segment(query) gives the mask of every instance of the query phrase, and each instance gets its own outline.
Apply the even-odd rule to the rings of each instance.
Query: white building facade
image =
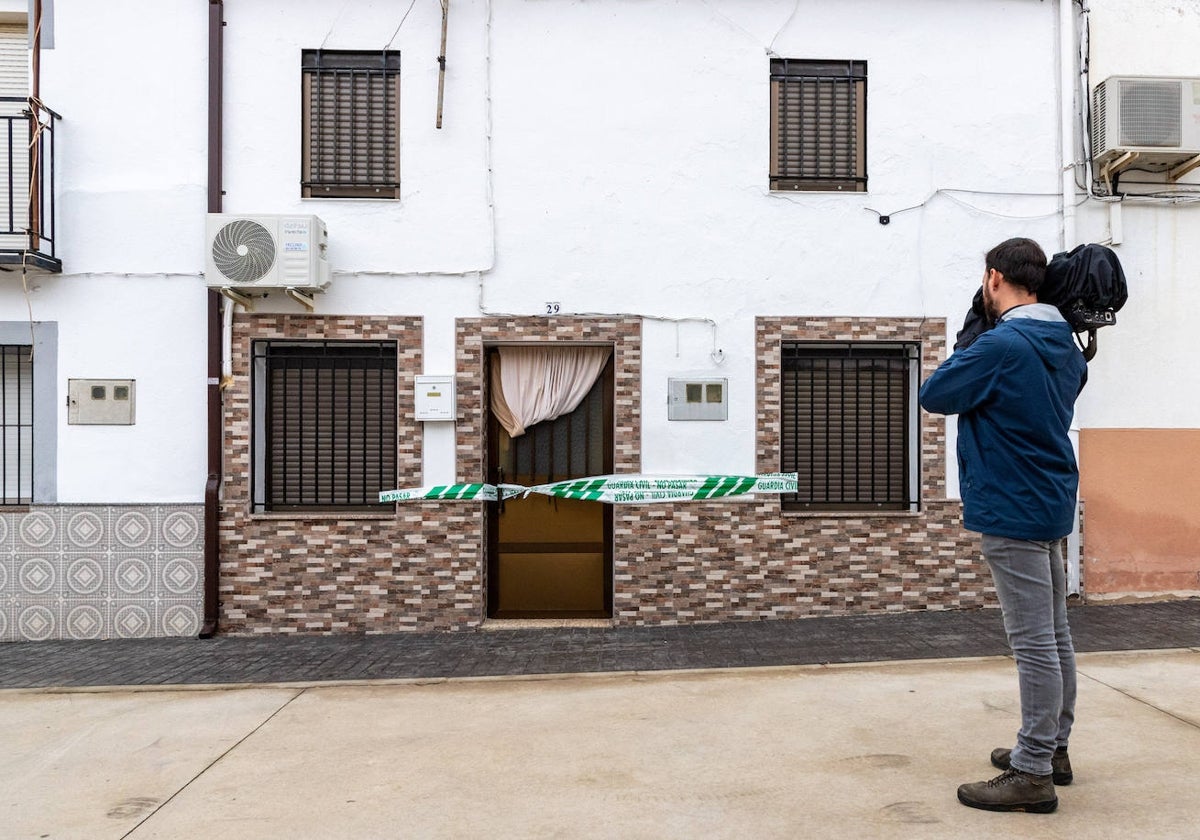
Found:
[[[740,620],[989,604],[994,597],[973,536],[960,528],[953,426],[916,409],[915,386],[946,356],[982,274],[982,253],[1004,238],[1030,236],[1050,253],[1084,242],[1112,242],[1128,273],[1132,301],[1101,338],[1079,413],[1084,518],[1075,560],[1079,589],[1090,598],[1197,591],[1193,508],[1200,491],[1181,463],[1200,450],[1198,376],[1182,359],[1196,289],[1186,283],[1186,244],[1195,240],[1197,174],[1121,173],[1115,190],[1085,165],[1079,46],[1090,44],[1090,85],[1110,76],[1200,77],[1188,45],[1200,31],[1200,11],[1179,3],[911,2],[776,0],[480,0],[94,3],[54,0],[41,28],[37,94],[53,134],[53,224],[32,223],[50,199],[10,213],[0,306],[8,394],[25,400],[4,427],[29,462],[5,449],[6,505],[0,516],[0,639],[467,628],[504,618],[583,617],[620,624]],[[618,506],[550,500],[374,502],[378,490],[462,483],[535,483],[608,474],[748,475],[798,470],[801,494]],[[324,222],[328,275],[270,285],[213,276],[213,230],[279,216]],[[518,436],[502,425],[494,398],[516,347],[537,349],[553,365],[578,348],[602,348],[604,360],[579,406]],[[417,419],[418,376],[438,376],[454,398],[449,419]],[[17,39],[31,28],[26,2],[0,3],[0,27]],[[278,260],[303,247],[278,227],[267,231]],[[704,419],[680,419],[671,401],[694,399]],[[1172,536],[1128,546],[1119,534],[1161,535],[1165,516]],[[14,92],[35,79],[3,76]]]

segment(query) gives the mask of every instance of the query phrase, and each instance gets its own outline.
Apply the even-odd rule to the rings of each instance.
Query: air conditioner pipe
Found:
[[[222,392],[232,381],[232,338],[233,322],[236,303],[231,300],[223,300],[221,373],[220,386]]]

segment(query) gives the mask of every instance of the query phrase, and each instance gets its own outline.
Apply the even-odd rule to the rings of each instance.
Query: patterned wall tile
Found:
[[[162,636],[193,636],[199,633],[202,621],[201,606],[193,600],[179,601],[172,601],[164,600],[159,605],[155,635]]]
[[[59,599],[41,599],[31,598],[19,600],[15,605],[11,617],[15,624],[14,630],[17,638],[38,641],[54,638],[61,638],[61,617],[62,607]]]
[[[107,630],[108,626],[104,611],[101,607],[91,603],[78,604],[72,605],[68,602],[64,607],[63,627],[61,635],[65,638],[86,640],[104,638],[108,636]]]
[[[110,562],[104,551],[94,552],[82,553],[64,553],[62,565],[63,579],[62,593],[65,599],[94,599],[105,595],[105,586],[110,574]]]
[[[66,505],[35,508],[26,512],[0,514],[0,641],[64,638],[75,639],[194,635],[199,631],[203,597],[202,505]]]
[[[20,597],[49,598],[60,595],[62,591],[62,571],[57,562],[56,553],[45,551],[34,553],[15,553],[13,560],[16,588]]]

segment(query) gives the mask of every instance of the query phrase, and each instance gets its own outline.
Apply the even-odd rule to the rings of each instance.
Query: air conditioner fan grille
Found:
[[[252,283],[265,277],[275,263],[276,249],[273,235],[261,224],[248,220],[236,220],[222,226],[213,239],[211,248],[213,264],[230,283]]]

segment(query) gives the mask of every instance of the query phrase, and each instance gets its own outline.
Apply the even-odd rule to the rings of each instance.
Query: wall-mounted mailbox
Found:
[[[68,379],[68,423],[84,425],[132,425],[135,421],[135,379]]]
[[[668,420],[727,420],[728,388],[726,379],[672,379],[668,379]]]
[[[417,421],[452,421],[456,419],[456,392],[454,375],[417,375],[415,379],[415,413]]]

